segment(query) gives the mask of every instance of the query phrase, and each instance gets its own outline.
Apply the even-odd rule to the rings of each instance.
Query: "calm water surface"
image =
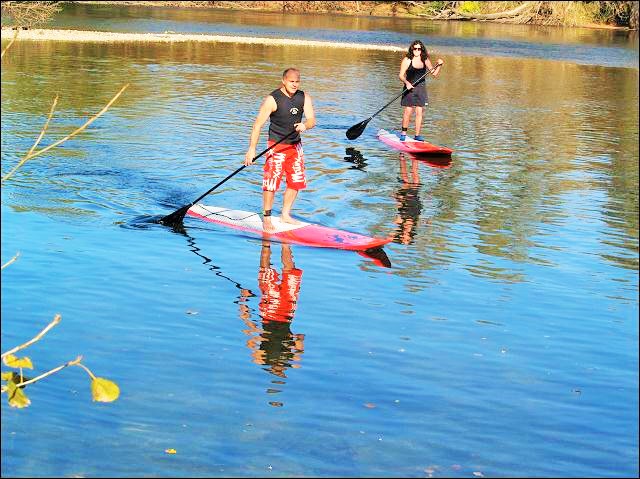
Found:
[[[88,376],[78,368],[67,369],[25,389],[33,405],[20,411],[2,403],[2,475],[83,477],[344,476],[431,477],[617,477],[638,475],[638,89],[637,44],[595,32],[580,38],[553,38],[550,43],[585,52],[592,60],[542,61],[538,55],[491,55],[486,42],[503,42],[506,29],[475,26],[486,36],[450,34],[468,50],[482,48],[482,56],[446,54],[442,76],[430,81],[425,133],[432,142],[455,149],[451,161],[416,159],[388,149],[374,137],[378,128],[398,128],[401,112],[397,104],[377,116],[357,141],[345,140],[345,129],[366,118],[398,93],[398,54],[289,47],[210,45],[15,43],[2,63],[2,171],[4,175],[28,151],[42,128],[56,92],[60,101],[42,145],[63,137],[95,113],[127,82],[130,86],[110,110],[80,135],[28,164],[2,186],[2,264],[19,251],[20,259],[2,271],[2,351],[30,339],[59,312],[63,322],[26,351],[39,373],[81,355],[94,374],[117,381],[123,394],[114,404],[91,403]],[[393,267],[387,269],[353,252],[274,244],[268,250],[256,239],[187,218],[183,235],[150,222],[188,203],[240,166],[255,114],[263,97],[278,85],[280,72],[293,63],[303,71],[302,87],[314,97],[319,125],[303,137],[310,185],[295,205],[298,218],[374,236],[395,236],[385,249]],[[256,212],[261,207],[261,161],[207,196],[206,203]],[[124,10],[149,31],[173,30],[165,22],[181,22],[182,31],[226,31],[228,25],[207,20],[207,13],[146,13]],[[376,28],[403,43],[417,34],[432,46],[448,37],[366,23],[360,30],[339,20],[315,26],[333,39],[357,31],[359,42]],[[264,15],[223,13],[240,31],[269,29],[276,37],[291,33]],[[88,9],[62,17],[100,29],[102,11]],[[519,28],[519,42],[534,52],[548,45],[533,28],[529,37]],[[281,311],[291,323],[274,321],[265,301],[281,291]],[[610,66],[609,48],[636,59]],[[293,284],[293,298],[279,287]]]

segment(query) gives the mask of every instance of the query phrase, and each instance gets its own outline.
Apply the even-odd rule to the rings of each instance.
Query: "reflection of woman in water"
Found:
[[[260,268],[258,274],[258,283],[262,294],[259,305],[259,310],[262,321],[262,329],[258,328],[249,318],[250,314],[247,307],[241,308],[241,317],[250,328],[244,332],[252,336],[247,343],[251,350],[254,363],[268,366],[264,369],[279,377],[284,378],[286,369],[300,367],[296,362],[301,360],[301,355],[304,351],[304,335],[291,333],[290,327],[297,305],[302,275],[302,271],[294,266],[290,245],[282,244],[282,273],[281,277],[276,269],[271,266],[271,246],[269,241],[263,241],[260,260]]]
[[[398,204],[398,215],[395,221],[398,227],[394,236],[394,242],[406,245],[412,244],[414,238],[422,209],[422,204],[419,197],[420,180],[419,173],[419,162],[414,158],[410,158],[411,164],[411,175],[409,175],[407,168],[407,159],[405,154],[400,152],[400,165],[402,185],[394,196]]]

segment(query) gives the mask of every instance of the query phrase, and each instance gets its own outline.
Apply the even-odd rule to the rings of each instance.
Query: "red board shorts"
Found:
[[[286,181],[287,187],[296,190],[300,190],[306,188],[306,181],[304,159],[302,144],[303,143],[299,142],[295,144],[278,144],[275,148],[268,150],[264,166],[263,184],[262,189],[266,191],[276,192],[279,188],[283,174],[286,175]],[[268,141],[266,146],[270,147],[276,142]]]
[[[258,282],[262,295],[259,305],[260,314],[264,322],[269,321],[292,322],[297,305],[302,275],[302,270],[295,268],[288,270],[283,270],[281,282],[276,269],[270,267],[268,268],[260,268],[258,275]]]

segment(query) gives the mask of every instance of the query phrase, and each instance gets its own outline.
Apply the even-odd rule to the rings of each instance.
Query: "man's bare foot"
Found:
[[[281,217],[281,221],[283,221],[283,222],[296,225],[301,224],[301,222],[295,219],[288,215],[282,214]]]
[[[263,218],[263,231],[267,233],[272,233],[275,231],[275,227],[272,222],[272,220],[270,216],[268,216]]]

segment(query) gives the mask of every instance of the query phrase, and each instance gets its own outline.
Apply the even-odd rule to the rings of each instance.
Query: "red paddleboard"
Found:
[[[253,236],[281,242],[311,246],[333,248],[357,251],[364,251],[380,247],[392,241],[392,237],[386,238],[375,238],[311,223],[301,221],[297,224],[292,224],[281,221],[279,217],[273,215],[272,222],[276,230],[271,233],[264,232],[261,216],[257,213],[235,210],[219,207],[196,204],[189,208],[186,214],[203,220],[249,233]]]
[[[405,141],[401,141],[399,135],[394,132],[389,132],[383,129],[378,131],[377,135],[380,140],[386,144],[400,151],[411,153],[418,155],[451,155],[454,151],[448,148],[435,145],[425,141],[417,141],[409,136],[407,135]]]

